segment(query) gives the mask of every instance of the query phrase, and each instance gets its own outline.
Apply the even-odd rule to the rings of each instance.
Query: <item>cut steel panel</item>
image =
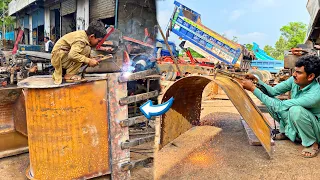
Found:
[[[2,88],[4,89],[0,89],[0,134],[12,131],[14,131],[14,117],[15,109],[14,107],[17,100],[22,92],[22,89],[20,88]]]
[[[190,77],[183,78],[175,82],[165,93],[162,99],[162,103],[166,102],[172,97],[174,98],[174,102],[171,107],[162,117],[161,126],[160,143],[159,147],[160,149],[167,144],[188,130],[194,125],[198,125],[200,120],[201,106],[202,94],[203,90],[206,86],[211,80],[209,79],[198,76],[188,76]]]
[[[66,86],[62,88],[56,88],[26,89],[25,92],[27,121],[28,125],[28,136],[30,164],[30,171],[29,175],[34,179],[57,179],[61,180],[68,179],[84,179],[110,173],[109,148],[108,111],[108,104],[106,99],[107,89],[107,80],[98,81]]]
[[[166,102],[169,98],[173,97],[175,100],[170,110],[162,116],[160,130],[156,131],[160,134],[156,135],[156,142],[159,142],[157,149],[159,150],[164,146],[169,143],[183,133],[190,129],[194,125],[198,124],[200,117],[202,91],[208,83],[212,81],[219,85],[225,92],[233,104],[261,142],[267,152],[271,157],[273,150],[271,143],[271,132],[266,119],[243,88],[239,84],[238,82],[222,75],[218,75],[215,80],[212,76],[192,76],[180,79],[167,89],[163,97],[162,102]]]
[[[254,103],[247,93],[243,89],[238,82],[234,80],[227,77],[219,76],[214,80],[225,92],[238,111],[260,141],[263,146],[266,150],[270,157],[274,151],[271,145],[272,140],[271,139],[271,131],[266,119],[261,112]]]
[[[26,118],[25,101],[24,95],[22,92],[16,101],[14,105],[14,110],[13,117],[15,130],[24,135],[27,136],[27,123]]]

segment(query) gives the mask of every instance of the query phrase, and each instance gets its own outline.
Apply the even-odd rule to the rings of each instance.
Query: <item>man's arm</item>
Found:
[[[269,85],[268,85],[262,81],[260,80],[259,79],[258,83],[265,87],[268,92],[272,98],[273,97],[274,97],[285,93],[291,90],[293,81],[293,77],[288,78],[287,80],[280,83],[273,87]]]
[[[73,43],[71,46],[70,52],[68,54],[68,58],[75,61],[84,63],[88,64],[90,60],[91,59],[87,57],[81,54],[81,53],[84,49],[85,47],[86,49],[86,44],[80,41],[76,41],[78,42]]]
[[[274,98],[270,97],[266,95],[257,88],[255,88],[253,92],[256,97],[260,100],[267,106],[271,108],[276,112],[287,110],[291,107],[294,106],[301,106],[305,108],[312,108],[316,106],[320,103],[320,96],[316,95],[319,93],[314,92],[310,92],[300,97],[295,99],[283,100],[284,101]]]

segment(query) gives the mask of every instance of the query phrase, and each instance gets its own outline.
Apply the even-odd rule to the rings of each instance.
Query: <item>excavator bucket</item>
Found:
[[[23,153],[28,151],[27,129],[26,120],[25,107],[24,96],[21,88],[5,88],[0,90],[0,158],[6,157]]]
[[[199,125],[200,121],[200,117],[202,97],[202,93],[207,84],[214,82],[223,90],[234,105],[240,114],[258,138],[268,154],[271,158],[273,150],[271,136],[271,129],[266,119],[243,88],[242,88],[238,82],[224,75],[217,75],[216,78],[209,76],[191,76],[180,79],[170,86],[164,93],[161,102],[166,102],[169,98],[173,97],[175,100],[170,110],[160,118],[160,125],[157,130],[156,149],[158,152],[166,145],[188,130],[193,126]]]

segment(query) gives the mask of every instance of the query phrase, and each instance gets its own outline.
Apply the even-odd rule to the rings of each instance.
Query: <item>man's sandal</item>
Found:
[[[319,154],[319,149],[315,149],[311,146],[312,147],[304,148],[302,151],[302,152],[301,156],[305,158],[311,158],[317,156],[318,152]],[[309,156],[305,155],[305,153],[309,153],[312,155]]]
[[[273,136],[273,140],[286,140],[289,138],[283,133],[278,133],[280,134],[276,134],[274,138]]]
[[[88,81],[87,80],[83,78],[80,78],[82,77],[77,75],[73,75],[68,78],[64,77],[66,78],[64,78],[67,83],[83,82],[84,82]]]

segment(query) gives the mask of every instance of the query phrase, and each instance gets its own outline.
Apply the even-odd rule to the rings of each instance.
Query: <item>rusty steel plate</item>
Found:
[[[22,93],[22,89],[20,88],[1,88],[0,91],[0,134],[8,132],[14,131],[14,119],[15,105],[19,98]]]
[[[159,150],[183,133],[190,129],[194,125],[199,125],[200,118],[202,95],[203,90],[207,84],[213,81],[220,86],[220,87],[227,95],[236,108],[260,141],[270,157],[273,151],[273,147],[271,145],[271,131],[266,119],[261,112],[256,106],[245,90],[241,86],[238,82],[228,77],[222,75],[218,75],[215,79],[211,76],[190,76],[179,80],[169,87],[162,98],[162,102],[166,102],[169,98],[174,97],[175,101],[170,110],[161,117],[159,136],[157,148]]]
[[[11,88],[1,88],[0,91],[0,158],[2,158],[27,152],[28,150],[27,130],[26,121],[24,96],[21,88],[13,87]]]
[[[61,180],[70,179],[86,179],[89,177],[95,177],[110,173],[109,140],[108,110],[107,89],[107,81],[100,80],[94,82],[69,85],[62,88],[39,88],[25,89],[26,110],[28,131],[29,152],[30,162],[30,173],[28,173],[32,179],[57,179]]]

